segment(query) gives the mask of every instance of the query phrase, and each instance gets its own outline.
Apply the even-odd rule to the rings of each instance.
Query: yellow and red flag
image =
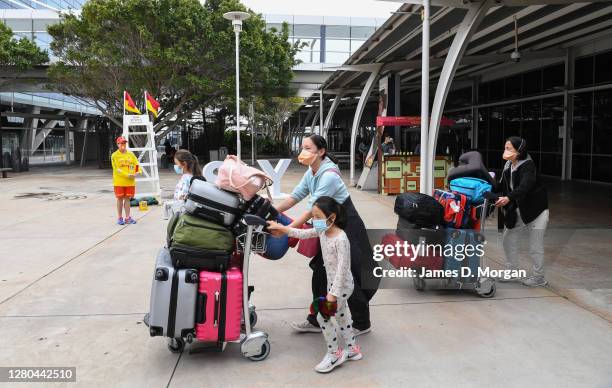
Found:
[[[124,91],[124,109],[130,112],[135,113],[140,115],[141,113],[139,109],[136,106],[134,102],[131,97],[127,91]]]
[[[145,96],[147,111],[152,112],[155,117],[156,118],[157,118],[159,113],[160,103],[156,100],[149,94],[145,91]]]

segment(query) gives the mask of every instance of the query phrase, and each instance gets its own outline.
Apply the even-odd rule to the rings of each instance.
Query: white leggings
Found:
[[[503,235],[503,246],[506,258],[506,264],[508,269],[518,269],[518,262],[519,244],[523,236],[528,235],[529,239],[529,249],[531,258],[533,262],[533,275],[537,277],[544,277],[544,237],[549,219],[549,209],[544,210],[534,221],[524,225],[517,208],[517,219],[515,227],[511,229],[506,228]]]
[[[339,330],[342,337],[347,348],[355,346],[355,340],[352,325],[352,317],[347,303],[347,299],[341,298],[337,298],[338,309],[334,317],[326,319],[319,313],[316,318],[322,330],[327,346],[328,353],[333,353],[338,351],[339,343],[337,335]]]

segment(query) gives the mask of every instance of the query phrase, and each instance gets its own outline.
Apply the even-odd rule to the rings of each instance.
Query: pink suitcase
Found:
[[[196,340],[206,342],[225,342],[238,340],[240,336],[243,296],[243,277],[241,271],[237,268],[232,268],[222,273],[215,272],[201,271],[199,277],[199,286],[197,299],[196,320]]]

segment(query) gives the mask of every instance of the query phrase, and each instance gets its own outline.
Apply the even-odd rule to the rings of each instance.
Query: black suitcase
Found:
[[[171,259],[174,267],[178,269],[185,268],[195,269],[199,271],[204,270],[219,272],[226,270],[229,268],[230,261],[232,254],[225,251],[204,250],[178,244],[172,244],[169,249]]]
[[[402,218],[420,227],[434,227],[442,224],[444,213],[444,208],[436,199],[428,195],[420,193],[402,193],[396,199],[394,209],[395,213]]]
[[[401,239],[408,242],[408,243],[416,245],[422,242],[426,244],[438,244],[443,245],[446,240],[447,233],[445,229],[441,227],[423,228],[400,217],[397,224],[396,233]]]

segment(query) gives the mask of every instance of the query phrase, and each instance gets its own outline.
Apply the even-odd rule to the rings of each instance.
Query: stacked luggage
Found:
[[[484,167],[478,153],[474,151],[461,156],[460,160],[478,164],[458,166],[459,172],[449,171],[450,191],[436,189],[432,196],[419,193],[405,193],[397,196],[394,210],[399,217],[396,234],[386,236],[382,244],[392,244],[405,241],[413,245],[440,245],[441,249],[424,249],[418,257],[402,257],[395,256],[387,258],[395,268],[410,268],[415,270],[413,279],[416,290],[424,290],[428,279],[438,279],[442,281],[442,288],[474,289],[481,297],[493,297],[496,289],[494,280],[480,276],[485,240],[483,233],[487,206],[486,193],[492,190],[491,184],[493,180]],[[423,273],[434,274],[422,276]],[[489,180],[483,179],[487,175]]]
[[[252,330],[257,318],[254,306],[248,302],[253,287],[248,287],[248,273],[249,257],[250,253],[262,253],[265,248],[265,235],[263,231],[267,219],[276,218],[276,213],[269,200],[252,193],[245,195],[229,186],[219,187],[219,181],[213,184],[200,177],[193,177],[188,194],[181,211],[174,214],[168,223],[166,246],[161,249],[157,256],[152,287],[149,313],[145,317],[145,322],[149,327],[150,335],[168,337],[168,347],[173,352],[182,352],[186,343],[201,342],[213,344],[218,350],[223,350],[228,342],[240,342],[243,356],[256,361],[266,359],[270,349],[267,333]],[[270,182],[260,179],[260,186],[253,186],[254,192]],[[264,241],[254,250],[253,240]]]

